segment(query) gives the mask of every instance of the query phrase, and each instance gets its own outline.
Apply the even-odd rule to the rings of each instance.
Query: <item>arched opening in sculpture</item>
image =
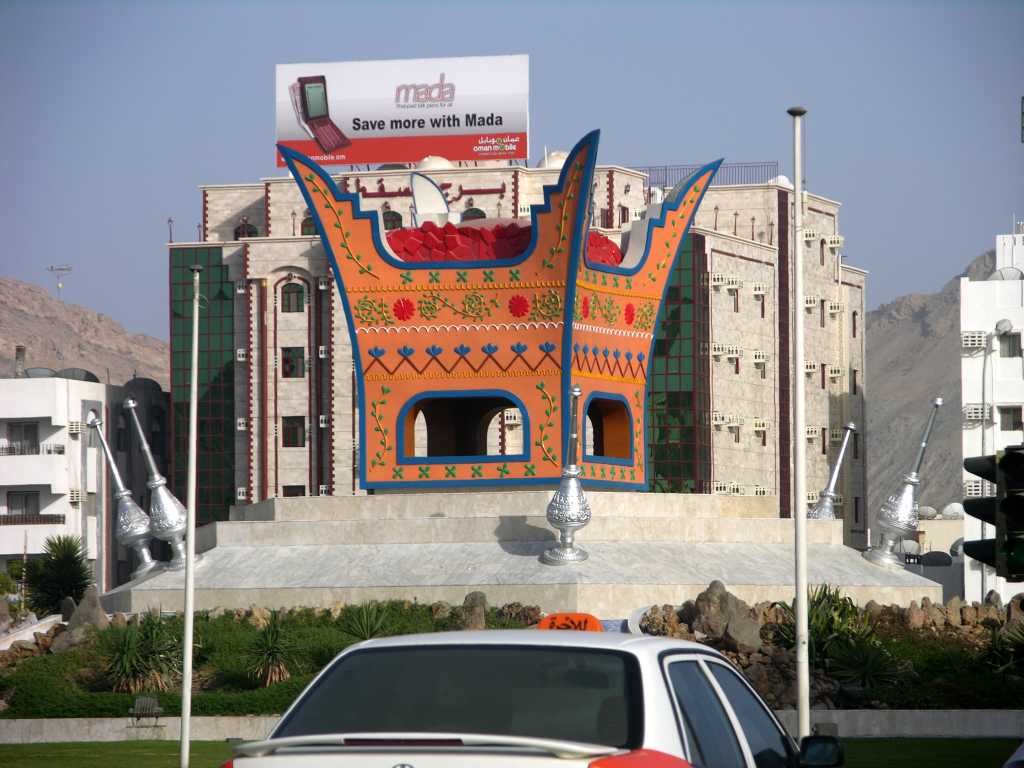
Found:
[[[626,399],[620,396],[599,393],[591,395],[587,402],[585,410],[583,443],[587,460],[617,459],[627,461],[632,461],[633,437],[632,419]]]
[[[399,460],[407,463],[423,460],[494,459],[526,455],[529,442],[528,422],[522,403],[512,395],[497,391],[468,393],[424,393],[411,400],[402,410],[399,421]]]

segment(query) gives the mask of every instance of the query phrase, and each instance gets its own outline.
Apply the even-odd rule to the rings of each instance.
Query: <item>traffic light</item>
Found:
[[[965,513],[995,527],[996,538],[964,542],[964,554],[994,568],[999,576],[1009,581],[1024,581],[1024,445],[1009,446],[994,455],[966,458],[963,465],[967,471],[997,485],[996,497],[967,498],[964,502]]]

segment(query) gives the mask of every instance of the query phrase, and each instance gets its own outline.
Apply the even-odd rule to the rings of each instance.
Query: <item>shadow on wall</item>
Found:
[[[555,532],[548,528],[531,524],[527,522],[528,517],[524,516],[502,516],[494,532],[500,547],[508,554],[532,557],[537,557],[537,548],[533,542],[548,542],[556,540]]]

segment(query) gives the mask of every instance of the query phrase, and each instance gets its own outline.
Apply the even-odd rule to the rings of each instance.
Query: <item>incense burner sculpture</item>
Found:
[[[851,435],[856,429],[855,424],[850,423],[845,426],[843,440],[827,486],[819,494],[818,500],[807,512],[807,518],[817,520],[835,520],[834,504],[837,498],[835,491],[846,450]]]
[[[621,489],[647,489],[646,383],[657,323],[670,273],[701,200],[721,161],[706,164],[634,223],[622,264],[613,266],[588,262],[586,248],[598,139],[596,130],[583,138],[568,155],[556,184],[544,188],[544,202],[530,208],[531,243],[516,257],[481,261],[402,261],[387,246],[378,212],[362,210],[358,195],[341,191],[314,161],[282,145],[278,147],[307,202],[337,282],[351,337],[359,401],[360,485],[368,489],[555,485],[568,463],[569,433],[577,431],[586,447],[578,466],[588,484]],[[486,428],[495,415],[511,407],[520,410],[523,442],[520,454],[486,455]],[[566,405],[573,385],[581,387],[582,408],[573,426]],[[414,435],[418,417],[425,422],[427,448],[417,456]]]
[[[588,524],[592,514],[580,481],[580,469],[577,463],[578,433],[576,427],[578,420],[578,401],[582,392],[580,386],[574,386],[571,393],[570,427],[571,431],[566,465],[563,469],[559,486],[548,505],[546,515],[549,524],[560,532],[558,544],[546,550],[541,557],[542,562],[551,565],[558,565],[585,561],[588,557],[588,553],[575,544],[575,532]]]
[[[99,439],[110,471],[115,489],[114,497],[117,505],[117,516],[115,526],[115,536],[119,544],[135,552],[138,564],[130,576],[133,580],[146,575],[158,567],[159,563],[153,559],[149,547],[152,536],[150,520],[135,501],[132,492],[126,488],[102,430],[102,420],[93,415],[88,424],[94,428]]]
[[[137,402],[129,397],[124,404],[124,408],[129,412],[141,445],[148,470],[147,488],[150,492],[150,515],[153,536],[169,543],[172,550],[172,557],[167,566],[175,571],[185,567],[185,546],[184,541],[187,519],[187,512],[184,506],[166,487],[166,479],[159,471],[136,413]]]
[[[926,449],[938,410],[943,404],[943,399],[939,397],[933,401],[933,406],[926,425],[912,469],[903,478],[900,486],[882,505],[877,520],[877,526],[882,530],[878,548],[865,550],[863,557],[880,566],[896,569],[901,568],[902,564],[894,551],[901,539],[916,533],[919,523],[915,491],[920,482],[919,474]]]

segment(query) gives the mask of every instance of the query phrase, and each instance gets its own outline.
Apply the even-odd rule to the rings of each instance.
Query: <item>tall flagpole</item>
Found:
[[[806,536],[807,507],[806,496],[806,414],[805,391],[805,339],[803,269],[803,207],[802,119],[806,112],[805,108],[797,106],[787,110],[793,119],[795,219],[794,224],[793,268],[794,274],[794,396],[795,404],[793,416],[794,456],[794,498],[793,511],[795,538],[795,595],[798,738],[802,739],[810,734],[810,703],[808,637],[807,549]]]
[[[190,754],[190,729],[194,614],[194,575],[195,551],[197,452],[198,390],[198,356],[200,277],[202,266],[194,265],[190,268],[193,273],[191,372],[189,423],[189,448],[187,474],[187,511],[184,620],[183,667],[180,742],[180,768],[189,768]]]

